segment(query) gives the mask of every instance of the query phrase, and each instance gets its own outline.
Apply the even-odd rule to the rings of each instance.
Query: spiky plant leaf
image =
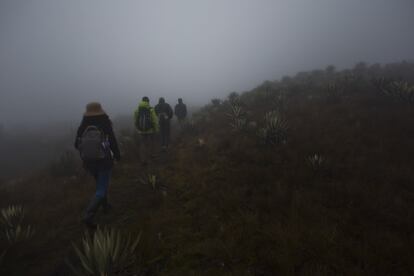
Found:
[[[136,249],[138,242],[131,243],[130,235],[126,236],[122,236],[120,232],[112,229],[110,230],[105,230],[98,229],[91,238],[86,234],[82,243],[83,248],[81,249],[74,245],[76,255],[80,260],[81,265],[78,269],[71,264],[69,266],[75,273],[79,272],[90,275],[110,275],[116,270],[122,269],[122,267],[128,265],[128,261],[132,258]],[[139,241],[140,234],[137,239]]]
[[[0,222],[7,227],[13,227],[20,224],[24,218],[25,212],[23,207],[19,205],[11,205],[6,208],[2,209],[1,212]]]
[[[325,158],[322,155],[318,154],[315,153],[307,158],[308,163],[313,170],[318,170],[322,167],[325,162]]]
[[[281,115],[276,111],[271,111],[265,114],[264,123],[264,127],[259,130],[258,133],[259,138],[266,144],[275,145],[286,141],[287,133],[289,127],[287,121],[281,117]]]

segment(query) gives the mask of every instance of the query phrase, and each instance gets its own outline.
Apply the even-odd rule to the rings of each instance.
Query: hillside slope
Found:
[[[414,177],[412,170],[414,163],[414,89],[408,85],[414,83],[414,64],[402,63],[384,66],[359,64],[354,69],[337,72],[333,67],[300,74],[277,81],[265,83],[252,91],[240,94],[233,93],[224,101],[214,100],[194,115],[177,136],[168,154],[159,153],[148,168],[139,166],[136,140],[130,129],[118,132],[125,157],[116,167],[109,194],[115,207],[109,216],[100,215],[99,220],[102,226],[114,227],[130,233],[143,233],[135,264],[121,275],[413,275],[414,237],[411,231],[414,227]],[[62,163],[62,176],[51,176],[43,172],[12,184],[4,184],[0,191],[0,208],[12,204],[21,204],[27,208],[27,220],[37,228],[37,234],[30,240],[10,249],[0,271],[6,275],[69,275],[64,258],[75,258],[70,244],[79,242],[83,230],[79,222],[79,216],[93,190],[91,179],[75,170],[64,171],[68,163]],[[145,182],[147,175],[155,175],[157,180],[154,187]]]

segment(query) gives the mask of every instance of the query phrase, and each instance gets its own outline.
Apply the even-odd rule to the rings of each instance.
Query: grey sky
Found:
[[[0,0],[0,122],[16,122],[78,118],[89,100],[99,100],[112,115],[130,113],[142,96],[149,95],[153,103],[162,95],[173,105],[179,95],[189,102],[201,103],[233,91],[242,91],[250,89],[267,79],[273,80],[284,75],[334,64],[339,67],[349,67],[359,61],[382,63],[414,58],[414,0],[408,0],[234,0],[147,0]]]

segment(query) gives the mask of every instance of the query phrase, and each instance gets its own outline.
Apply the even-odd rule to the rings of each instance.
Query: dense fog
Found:
[[[115,1],[104,0],[90,1],[75,0],[71,1],[41,0],[35,1],[13,0],[1,0],[0,5],[0,123],[9,129],[13,125],[35,127],[40,124],[64,121],[76,125],[87,101],[98,100],[111,115],[130,115],[141,96],[148,95],[153,103],[162,95],[172,104],[181,96],[187,103],[200,105],[215,97],[223,96],[233,91],[249,90],[267,79],[271,80],[300,71],[325,67],[333,63],[336,67],[352,67],[356,62],[381,63],[414,59],[414,38],[412,34],[414,2],[410,0],[389,1],[385,0],[348,1],[330,0],[259,1],[235,0],[194,1],[190,0],[168,1],[137,1],[133,0]]]

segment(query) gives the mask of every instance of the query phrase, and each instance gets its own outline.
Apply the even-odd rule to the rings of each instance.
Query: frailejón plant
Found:
[[[67,263],[75,275],[97,275],[102,276],[117,275],[121,275],[123,269],[134,263],[134,257],[136,249],[140,240],[141,233],[134,240],[130,235],[124,236],[119,231],[112,229],[107,230],[105,229],[102,230],[98,228],[91,238],[90,233],[85,233],[81,247],[73,246],[80,264],[77,267],[68,261]]]
[[[285,143],[287,138],[288,124],[286,120],[282,118],[280,114],[276,111],[271,111],[265,114],[264,123],[264,127],[259,130],[258,134],[259,136],[265,144],[276,145],[276,144]]]

